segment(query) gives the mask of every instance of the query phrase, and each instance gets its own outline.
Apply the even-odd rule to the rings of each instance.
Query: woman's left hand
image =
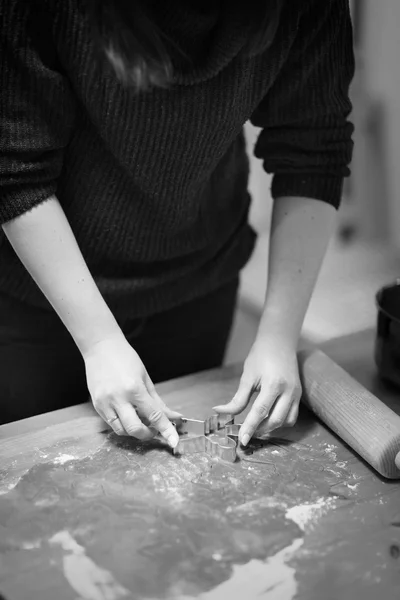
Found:
[[[244,421],[239,433],[239,440],[242,445],[246,446],[257,429],[257,435],[265,435],[280,427],[294,425],[297,419],[302,390],[299,375],[296,350],[295,344],[273,335],[266,338],[260,338],[256,340],[244,364],[243,372],[238,389],[234,397],[228,404],[214,407],[216,413],[237,415],[243,411],[249,403],[254,391],[258,394],[248,415]]]

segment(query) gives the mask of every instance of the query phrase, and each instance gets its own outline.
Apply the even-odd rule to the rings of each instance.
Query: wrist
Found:
[[[81,354],[84,359],[95,350],[98,345],[108,341],[116,340],[117,341],[126,339],[114,316],[111,313],[109,314],[102,315],[102,317],[93,318],[86,322],[84,327],[78,333],[73,335],[74,340]]]
[[[260,321],[256,336],[256,342],[261,344],[270,343],[272,339],[274,344],[279,343],[280,346],[284,346],[288,348],[297,349],[300,337],[301,325],[288,318],[283,315],[270,315],[263,314]]]
[[[88,345],[82,353],[82,357],[86,365],[93,358],[101,356],[106,356],[109,358],[119,353],[121,349],[126,349],[128,342],[122,331],[114,335],[102,337]]]

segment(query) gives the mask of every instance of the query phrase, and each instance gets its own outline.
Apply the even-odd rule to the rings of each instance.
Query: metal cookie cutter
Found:
[[[177,425],[177,429],[180,436],[179,443],[173,451],[174,454],[184,454],[200,452],[205,452],[214,457],[230,462],[234,462],[236,458],[237,441],[232,438],[237,438],[240,426],[234,423],[234,417],[231,415],[213,415],[204,420],[182,418]]]

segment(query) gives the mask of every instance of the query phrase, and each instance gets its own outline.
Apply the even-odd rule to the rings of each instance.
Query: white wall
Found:
[[[400,249],[400,0],[363,0],[365,4],[365,23],[363,53],[365,64],[365,81],[367,89],[372,98],[382,103],[384,111],[384,153],[385,171],[387,178],[388,216],[388,228],[391,241]],[[379,206],[380,198],[376,197],[376,201]]]
[[[253,154],[253,149],[257,139],[260,129],[253,126],[249,123],[246,123],[245,130],[247,144],[247,148],[250,161],[250,175],[249,188],[252,198],[252,203],[250,215],[250,221],[252,225],[258,233],[264,233],[269,231],[270,218],[272,207],[272,201],[270,193],[271,176],[264,171],[261,160],[257,159]]]

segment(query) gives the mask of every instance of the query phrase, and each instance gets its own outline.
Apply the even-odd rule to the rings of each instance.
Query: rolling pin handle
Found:
[[[303,387],[303,401],[328,427],[348,444],[381,475],[389,479],[400,479],[400,416],[370,392],[320,350],[303,350],[298,354],[300,371]]]

